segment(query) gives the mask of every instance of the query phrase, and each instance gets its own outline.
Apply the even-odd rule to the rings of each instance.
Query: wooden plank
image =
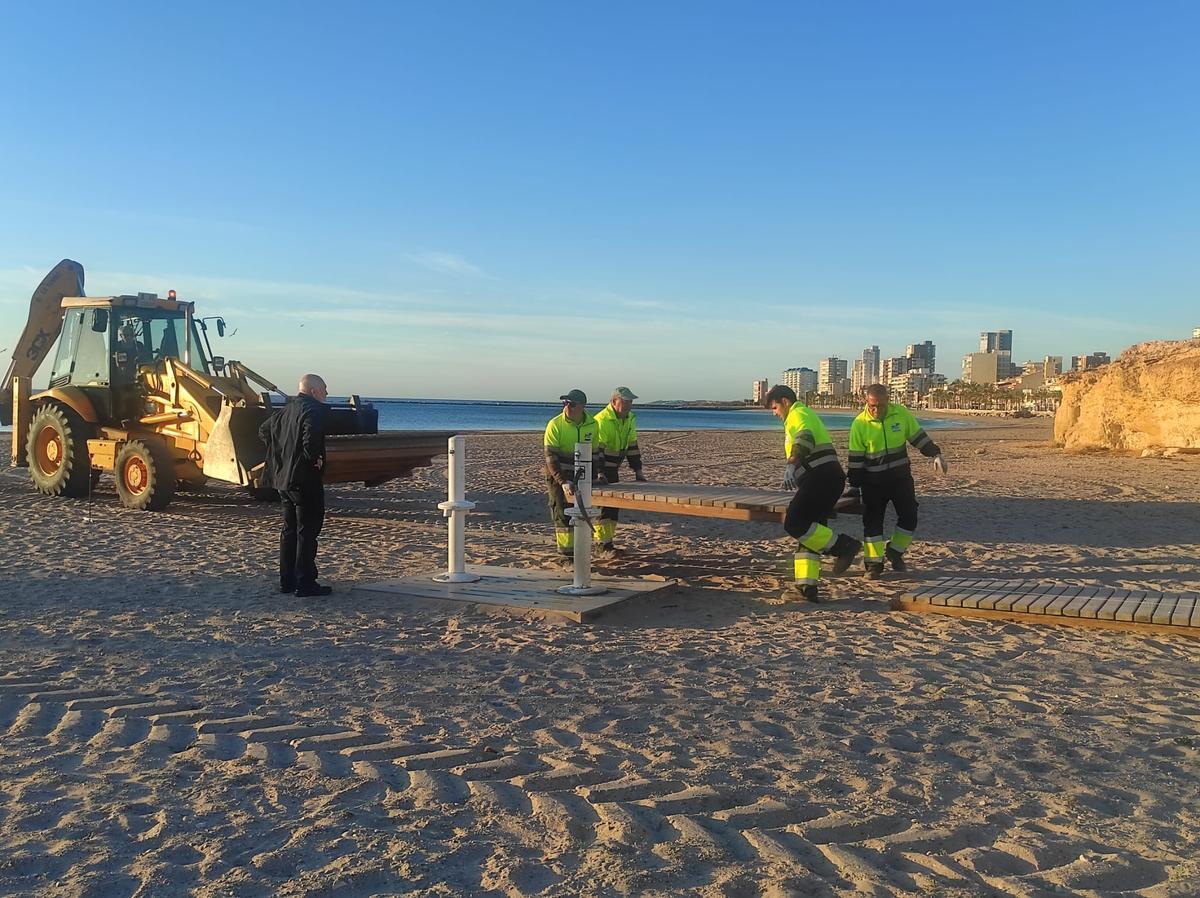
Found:
[[[1126,592],[1125,598],[1115,613],[1114,618],[1119,621],[1123,621],[1132,622],[1134,613],[1144,596]]]
[[[1045,624],[1073,626],[1085,628],[1185,636],[1200,639],[1200,627],[1171,625],[1137,622],[1127,622],[1090,618],[1065,617],[1060,615],[1033,614],[1004,611],[972,609],[895,601],[892,608],[913,613],[929,613],[959,617],[1013,621],[1030,624]]]
[[[1156,606],[1151,619],[1152,623],[1159,624],[1169,624],[1171,621],[1171,617],[1177,602],[1179,598],[1178,594],[1166,594],[1160,600]]]
[[[1181,595],[1172,614],[1171,625],[1189,626],[1190,619],[1195,608],[1195,601],[1191,596],[1192,594]]]
[[[1151,622],[1162,594],[1143,591],[1143,600],[1135,611],[1133,617],[1134,621],[1141,622]]]

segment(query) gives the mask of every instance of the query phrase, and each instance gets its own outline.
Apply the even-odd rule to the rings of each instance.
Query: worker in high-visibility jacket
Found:
[[[596,440],[598,456],[596,469],[604,483],[619,483],[619,471],[621,463],[627,461],[636,481],[645,481],[640,450],[638,446],[636,416],[632,410],[633,402],[637,397],[627,386],[614,388],[609,404],[595,415],[597,430]],[[618,508],[601,508],[594,536],[600,552],[611,555],[621,553],[614,543],[618,520]]]
[[[924,455],[934,459],[935,470],[944,474],[948,469],[939,449],[905,406],[889,401],[888,389],[880,383],[867,387],[865,408],[852,422],[849,437],[849,483],[860,488],[863,510],[865,578],[873,580],[880,578],[886,558],[895,572],[908,569],[903,555],[912,542],[918,522],[918,504],[907,449],[910,443]],[[888,502],[893,505],[897,519],[890,538],[884,541],[884,517]]]
[[[783,595],[788,599],[800,598],[814,602],[819,601],[820,555],[834,556],[833,571],[837,575],[849,568],[862,546],[858,540],[843,534],[835,534],[826,524],[844,490],[846,478],[824,424],[812,409],[797,401],[796,393],[789,387],[776,384],[766,395],[764,403],[784,424],[786,466],[782,485],[785,490],[795,490],[784,519],[784,530],[799,541],[793,557],[794,582]]]
[[[594,447],[596,428],[595,420],[586,410],[587,399],[584,391],[573,389],[560,397],[564,411],[548,422],[544,436],[545,472],[548,508],[555,532],[557,550],[563,557],[572,558],[574,550],[574,529],[566,514],[566,505],[575,502],[575,448],[577,443],[591,443]]]

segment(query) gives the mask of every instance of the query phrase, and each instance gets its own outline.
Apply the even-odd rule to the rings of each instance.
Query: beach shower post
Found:
[[[597,595],[608,591],[605,587],[591,585],[591,559],[593,528],[590,520],[597,510],[591,506],[592,472],[592,448],[590,443],[575,443],[575,503],[564,512],[572,520],[574,532],[573,565],[573,585],[558,588],[557,593],[571,595]]]
[[[448,439],[448,501],[439,503],[438,507],[448,520],[449,537],[448,546],[448,568],[445,574],[434,575],[433,580],[450,583],[471,582],[481,579],[479,575],[465,571],[465,518],[468,512],[475,507],[475,503],[465,500],[465,438],[459,434]]]

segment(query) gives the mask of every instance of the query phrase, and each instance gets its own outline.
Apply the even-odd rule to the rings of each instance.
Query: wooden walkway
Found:
[[[597,506],[746,521],[782,522],[793,493],[780,490],[670,483],[632,482],[592,488],[593,504]],[[835,509],[843,513],[861,513],[857,498],[842,498]]]
[[[675,581],[612,577],[592,574],[592,585],[607,587],[607,592],[597,595],[575,596],[559,594],[556,589],[572,584],[571,571],[534,570],[469,564],[465,570],[480,575],[481,579],[473,582],[446,583],[433,580],[434,572],[372,583],[356,584],[353,589],[386,594],[407,599],[496,606],[520,613],[543,617],[563,617],[576,622],[588,622],[619,605],[639,596],[676,586]]]
[[[1200,594],[1193,592],[1179,593],[1059,584],[1024,580],[1001,580],[962,578],[947,578],[915,589],[894,600],[892,606],[895,610],[1100,628],[1177,634],[1200,637]]]

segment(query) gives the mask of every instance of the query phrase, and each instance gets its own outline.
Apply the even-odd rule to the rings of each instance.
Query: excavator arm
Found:
[[[65,258],[49,272],[32,295],[28,320],[24,329],[14,348],[12,360],[0,384],[0,424],[12,425],[12,383],[16,376],[31,378],[44,360],[61,332],[63,316],[61,302],[64,297],[84,296],[84,269],[79,263]]]

